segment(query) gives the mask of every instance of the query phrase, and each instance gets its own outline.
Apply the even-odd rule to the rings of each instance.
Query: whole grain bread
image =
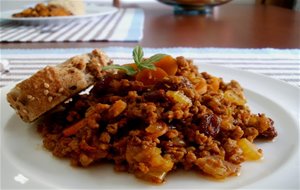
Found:
[[[50,0],[48,4],[57,6],[62,7],[67,10],[71,12],[74,15],[84,15],[86,11],[86,7],[84,1],[82,0]]]
[[[26,122],[31,122],[35,120],[45,113],[66,100],[92,85],[95,81],[103,75],[102,66],[108,65],[112,63],[111,59],[104,53],[97,48],[90,53],[73,57],[56,66],[48,66],[41,70],[40,70],[29,78],[17,84],[7,95],[7,100],[10,104],[12,108],[14,108],[19,116]]]

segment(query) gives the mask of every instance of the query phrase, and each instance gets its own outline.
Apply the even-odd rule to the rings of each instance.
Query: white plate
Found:
[[[94,4],[87,4],[86,7],[86,12],[84,15],[68,16],[47,17],[34,17],[20,18],[12,17],[12,14],[17,13],[22,11],[22,9],[18,10],[11,10],[2,12],[0,18],[4,20],[20,22],[24,23],[35,24],[47,24],[54,23],[52,24],[59,23],[65,23],[67,22],[80,20],[92,18],[101,16],[114,13],[118,10],[117,8],[110,6],[105,6]]]
[[[6,188],[21,189],[45,188],[82,189],[90,189],[94,188],[111,189],[206,189],[210,188],[217,189],[263,189],[268,188],[285,189],[292,188],[299,189],[299,146],[298,142],[299,136],[299,101],[300,89],[283,82],[252,73],[213,65],[201,65],[199,70],[208,72],[216,76],[222,76],[226,82],[232,79],[239,81],[244,88],[248,103],[252,111],[256,113],[265,113],[275,121],[275,126],[278,132],[278,136],[275,141],[266,143],[262,142],[258,143],[258,147],[264,149],[264,160],[255,162],[243,162],[240,177],[233,177],[223,181],[210,180],[199,175],[194,172],[178,171],[167,176],[165,184],[159,185],[149,184],[135,178],[132,174],[115,172],[112,165],[105,164],[85,169],[71,167],[68,160],[64,160],[53,157],[50,152],[42,148],[41,137],[37,133],[35,128],[23,123],[9,106],[5,99],[5,95],[12,86],[1,89],[1,161],[2,168],[1,173],[2,187]]]

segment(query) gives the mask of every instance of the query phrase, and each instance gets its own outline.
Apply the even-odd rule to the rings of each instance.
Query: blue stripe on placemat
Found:
[[[6,24],[1,22],[0,28],[1,32],[0,37],[0,42],[46,42],[59,41],[57,42],[66,41],[76,42],[83,41],[131,41],[137,41],[141,40],[143,36],[144,16],[143,10],[139,8],[122,8],[113,14],[90,18],[91,19],[74,20],[73,22],[63,23],[56,23],[56,29],[53,29],[55,23],[51,23],[51,25],[47,25],[44,23],[41,25],[34,25],[18,23],[13,23],[13,22]],[[84,30],[87,26],[89,30]],[[75,22],[76,26],[73,26]]]
[[[136,9],[134,14],[133,21],[131,23],[130,30],[129,28],[128,33],[126,39],[128,41],[135,41],[135,39],[141,39],[143,35],[144,21],[144,13],[142,9]]]

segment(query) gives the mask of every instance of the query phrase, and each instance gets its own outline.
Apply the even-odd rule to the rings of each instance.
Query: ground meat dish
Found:
[[[12,16],[15,17],[45,17],[62,16],[68,16],[72,15],[72,13],[64,8],[59,6],[53,5],[46,5],[42,3],[40,3],[33,7],[27,8],[18,13],[13,14]]]
[[[259,159],[262,154],[262,150],[256,148],[252,141],[258,138],[270,140],[277,136],[272,120],[263,114],[252,114],[246,103],[242,88],[236,80],[226,83],[221,79],[204,72],[198,72],[192,61],[178,56],[175,60],[178,67],[174,75],[169,75],[151,85],[146,85],[135,77],[127,75],[123,72],[108,73],[97,82],[88,94],[78,95],[47,116],[39,125],[38,130],[42,135],[44,146],[56,156],[62,158],[69,158],[72,165],[86,167],[102,161],[113,161],[116,171],[125,171],[133,174],[138,178],[156,183],[162,183],[165,179],[166,174],[179,168],[196,171],[214,178],[221,179],[239,174],[240,164],[245,161]]]

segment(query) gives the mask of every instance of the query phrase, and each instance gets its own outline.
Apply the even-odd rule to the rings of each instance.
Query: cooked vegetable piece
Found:
[[[152,85],[159,81],[168,75],[165,71],[160,68],[156,68],[155,70],[145,69],[139,72],[136,76],[136,80],[143,82],[144,85]]]
[[[157,183],[162,183],[164,180],[164,178],[168,172],[172,169],[174,164],[170,158],[163,157],[161,154],[161,149],[156,147],[144,145],[135,145],[130,143],[127,145],[126,152],[126,159],[130,166],[132,168],[135,170],[134,173],[136,176],[145,180],[150,181]],[[142,165],[145,167],[140,167]]]
[[[207,92],[207,83],[205,79],[203,78],[198,78],[194,79],[194,82],[196,83],[195,85],[195,89],[199,94],[203,94]]]
[[[205,156],[207,157],[199,158],[195,161],[196,166],[198,166],[201,170],[217,179],[223,179],[229,176],[236,175],[237,175],[239,170],[240,170],[240,166],[238,165],[233,164],[225,160],[218,156]]]
[[[116,117],[120,114],[126,109],[127,105],[127,103],[121,100],[116,101],[110,108],[109,108],[107,117],[110,119],[112,119]]]
[[[86,126],[89,126],[90,123],[95,124],[97,125],[98,124],[94,121],[98,119],[96,118],[99,118],[99,114],[98,113],[94,113],[86,117],[74,124],[67,128],[63,130],[63,135],[66,136],[70,136],[75,134],[82,128]]]
[[[150,133],[152,137],[158,137],[163,135],[168,131],[168,127],[165,123],[161,122],[158,122],[151,124],[145,129],[147,133],[148,131],[149,135]]]
[[[209,86],[210,86],[213,91],[218,91],[219,89],[220,83],[220,79],[216,77],[212,77],[211,80],[211,82]]]
[[[238,95],[232,90],[228,90],[226,91],[225,91],[224,95],[224,99],[227,101],[237,105],[241,105],[241,106],[245,104],[246,102],[246,100]]]
[[[164,70],[168,75],[175,75],[178,69],[178,66],[176,61],[172,56],[168,55],[164,57],[154,64],[155,66],[160,68]]]
[[[192,105],[192,101],[186,96],[181,92],[179,91],[169,91],[171,90],[167,91],[166,95],[170,98],[176,103],[180,103],[187,106],[191,106]]]
[[[255,145],[245,138],[241,138],[243,139],[238,140],[238,142],[237,142],[239,146],[243,151],[243,153],[245,157],[246,160],[256,160],[261,159],[263,155],[261,151],[262,150],[258,150]]]
[[[260,115],[253,115],[249,118],[248,125],[251,126],[255,127],[260,133],[264,132],[264,131],[268,130],[271,125],[271,120],[268,118],[263,114],[258,114]]]
[[[79,131],[82,128],[86,126],[87,122],[87,118],[85,118],[83,119],[71,126],[67,128],[63,131],[64,136],[70,136],[76,134],[78,130]]]

